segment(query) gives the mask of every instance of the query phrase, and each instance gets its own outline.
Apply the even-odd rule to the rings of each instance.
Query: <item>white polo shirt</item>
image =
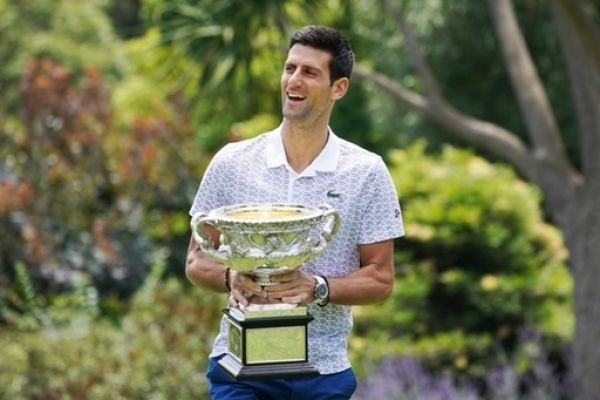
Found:
[[[317,158],[300,174],[296,173],[287,162],[279,128],[255,138],[226,145],[216,154],[206,171],[191,208],[190,214],[200,211],[207,213],[215,208],[242,203],[270,202],[302,204],[312,206],[328,203],[338,211],[341,217],[340,230],[322,255],[316,259],[308,262],[302,267],[304,271],[328,277],[344,276],[360,267],[358,246],[399,237],[404,234],[401,212],[396,191],[388,171],[381,157],[345,140],[339,138],[330,130],[328,142]],[[326,307],[309,304],[309,312],[315,319],[309,323],[309,362],[323,374],[340,372],[350,367],[347,355],[347,338],[352,326],[352,318],[350,306],[329,303]],[[210,356],[215,357],[227,351],[227,330],[224,318]]]

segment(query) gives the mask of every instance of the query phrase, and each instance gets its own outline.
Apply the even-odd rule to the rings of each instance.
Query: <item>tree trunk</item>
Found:
[[[570,263],[573,271],[574,281],[574,309],[576,320],[570,363],[570,391],[573,399],[582,400],[593,400],[600,399],[600,210],[597,205],[600,194],[600,186],[593,189],[588,187],[583,195],[580,204],[569,226],[564,227],[565,239],[570,252]]]
[[[581,149],[582,169],[584,181],[579,193],[570,204],[573,211],[568,221],[562,221],[561,225],[569,251],[574,280],[574,309],[576,321],[570,364],[570,374],[571,392],[576,400],[600,399],[600,221],[600,211],[597,206],[600,195],[600,158],[597,153],[600,146],[600,45],[600,30],[586,14],[578,3],[565,0],[552,0],[552,6],[554,21],[560,40],[571,85],[571,91],[574,101]]]

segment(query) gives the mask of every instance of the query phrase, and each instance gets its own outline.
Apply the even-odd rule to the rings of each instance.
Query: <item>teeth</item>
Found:
[[[297,100],[301,100],[305,98],[304,96],[292,94],[288,94],[288,96],[290,99]]]

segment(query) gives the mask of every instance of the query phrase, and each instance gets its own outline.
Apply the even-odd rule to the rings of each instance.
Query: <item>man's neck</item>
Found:
[[[328,128],[327,124],[317,124],[308,126],[304,126],[290,122],[284,119],[281,129],[281,133],[284,147],[288,163],[295,172],[300,173],[314,161],[326,145],[328,138]]]

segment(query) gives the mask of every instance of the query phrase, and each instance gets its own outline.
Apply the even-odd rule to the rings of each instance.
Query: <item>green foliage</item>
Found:
[[[68,325],[40,326],[36,329],[21,330],[16,323],[11,330],[0,331],[0,345],[4,351],[0,368],[0,398],[21,399],[43,398],[148,399],[184,399],[207,398],[207,390],[203,374],[206,367],[206,356],[210,348],[221,308],[224,304],[223,297],[198,290],[194,290],[175,279],[161,280],[163,268],[158,264],[133,299],[127,316],[117,326],[105,320],[97,320],[94,314],[87,315],[86,322],[81,324],[82,310],[64,309],[70,316]]]
[[[2,142],[0,152],[0,301],[2,301],[15,276],[11,271],[13,265],[20,262],[27,268],[35,285],[41,281],[52,282],[46,286],[48,292],[59,292],[74,284],[73,279],[79,269],[97,270],[102,269],[90,254],[91,231],[94,219],[105,210],[110,199],[110,179],[103,140],[113,132],[110,120],[111,114],[107,104],[109,92],[102,73],[112,77],[119,76],[120,45],[112,34],[110,25],[103,11],[104,1],[98,0],[74,4],[69,1],[22,2],[2,0],[0,4],[0,58],[7,61],[0,66],[0,83],[3,95],[0,101],[0,127]]]
[[[122,38],[125,39],[135,37],[143,34],[145,29],[140,17],[141,0],[109,0],[108,2],[107,13],[110,17],[116,33]]]
[[[104,11],[107,0],[81,2],[0,0],[0,211],[0,345],[3,350],[0,372],[0,398],[205,398],[207,393],[202,373],[223,301],[219,296],[188,288],[175,279],[163,279],[163,273],[180,273],[189,237],[187,209],[212,151],[227,141],[250,137],[275,125],[279,118],[279,76],[289,29],[316,22],[342,28],[354,45],[358,61],[371,64],[415,90],[421,90],[395,26],[373,2],[328,0],[307,6],[301,1],[183,1],[145,0],[144,12],[152,27],[143,36],[124,43],[114,35]],[[495,346],[502,345],[526,366],[529,356],[515,338],[522,327],[537,326],[549,342],[570,339],[573,321],[570,309],[571,280],[564,265],[566,255],[558,232],[540,219],[540,193],[518,180],[509,169],[489,164],[467,153],[447,148],[441,156],[428,158],[421,144],[390,155],[396,165],[392,170],[403,204],[408,237],[398,242],[396,290],[385,305],[356,308],[356,334],[349,343],[359,371],[374,358],[390,353],[422,357],[428,365],[480,374],[493,357]],[[452,103],[465,110],[521,130],[505,74],[499,63],[484,7],[474,2],[407,1],[409,20],[427,45],[424,50]],[[336,110],[331,124],[340,135],[379,151],[422,137],[435,137],[437,131],[413,115],[397,111],[398,107],[368,85],[354,81],[348,95]],[[516,2],[556,110],[566,110],[562,71],[556,68],[556,44],[547,24],[547,9],[539,2]],[[571,117],[558,113],[561,125],[572,126]],[[490,101],[473,103],[471,99],[484,97]],[[158,266],[143,280],[153,263]],[[138,290],[131,302],[125,298]]]
[[[511,354],[506,356],[519,362],[520,371],[527,371],[530,358],[527,347],[510,347],[520,329],[532,326],[539,328],[547,338],[561,340],[569,337],[571,326],[564,323],[572,318],[569,309],[570,280],[564,266],[565,251],[556,230],[543,223],[540,217],[538,192],[517,179],[508,168],[490,164],[467,152],[447,148],[441,156],[425,156],[424,144],[391,154],[395,163],[391,170],[403,202],[407,237],[400,242],[396,257],[398,275],[393,297],[383,305],[356,307],[356,327],[350,345],[355,368],[362,376],[374,359],[393,354],[420,358],[430,367],[456,370],[483,377],[489,366],[498,361],[500,344]],[[27,306],[25,315],[14,314],[10,329],[0,334],[0,343],[6,350],[6,362],[0,366],[0,396],[15,398],[77,396],[83,393],[97,397],[122,397],[192,398],[206,396],[205,382],[202,375],[223,302],[221,296],[185,287],[177,279],[162,280],[167,253],[157,253],[157,264],[115,324],[99,318],[92,308],[84,309],[67,300],[46,306],[36,295],[22,267],[17,267],[23,301]],[[41,310],[45,324],[25,323],[33,309]]]
[[[105,72],[118,73],[122,61],[120,49],[103,9],[105,0],[93,0],[82,2],[43,0],[32,2],[23,2],[15,0],[0,0],[0,57],[3,61],[0,65],[0,85],[4,97],[0,101],[8,110],[16,111],[18,104],[18,84],[22,71],[30,58],[38,56],[50,56],[75,71],[82,72],[86,65],[94,65]],[[97,51],[102,47],[104,51]]]
[[[8,13],[0,15],[0,37],[8,39],[0,44],[0,52],[14,52],[11,62],[0,67],[0,80],[5,78],[9,88],[0,102],[0,115],[8,114],[0,127],[3,131],[0,155],[0,302],[16,280],[11,266],[19,261],[28,269],[34,286],[45,287],[50,297],[58,292],[75,290],[79,274],[98,288],[103,312],[119,313],[119,298],[128,296],[139,286],[155,255],[153,249],[170,248],[168,270],[182,274],[180,255],[185,253],[188,237],[187,210],[207,160],[201,151],[188,116],[186,94],[173,90],[171,82],[156,84],[148,70],[146,57],[154,45],[152,33],[126,47],[112,34],[100,0],[67,8],[68,2],[40,2],[24,4],[3,0],[0,5]],[[165,50],[151,54],[158,64],[169,58],[170,51]],[[19,34],[19,20],[32,32],[30,36]],[[124,64],[124,50],[128,50],[129,64]],[[4,46],[6,42],[14,44],[14,48]]]
[[[42,309],[42,305],[39,298],[35,294],[33,286],[26,269],[22,262],[15,263],[15,279],[16,283],[13,287],[9,288],[8,300],[4,304],[0,304],[0,320],[11,321],[14,325],[16,321],[24,326],[38,327],[45,322],[45,315]],[[22,318],[15,318],[13,309],[19,309],[25,316]]]
[[[236,122],[248,119],[257,113],[277,113],[279,107],[278,82],[283,53],[281,46],[286,41],[281,24],[285,19],[285,2],[275,1],[252,2],[227,0],[216,3],[212,1],[190,1],[186,0],[172,1],[153,0],[145,2],[144,13],[149,23],[160,30],[160,48],[170,49],[171,57],[164,63],[155,65],[164,77],[178,77],[174,87],[190,87],[195,91],[189,95],[192,120],[197,121],[202,129],[200,135],[203,145],[210,150],[215,150],[224,144],[230,127]],[[179,76],[175,73],[179,70],[183,71]],[[184,64],[190,68],[181,69]]]
[[[472,116],[500,124],[523,138],[526,131],[501,54],[486,3],[478,0],[445,1],[441,0],[406,0],[397,4],[402,4],[404,17],[415,32],[425,58],[429,63],[444,96],[457,109]],[[556,29],[552,22],[550,1],[514,0],[513,4],[528,47],[547,92],[570,157],[577,165],[579,160],[578,142],[572,102]],[[358,43],[358,61],[393,78],[406,87],[419,93],[424,90],[414,68],[413,61],[405,48],[402,33],[383,5],[374,6],[370,0],[354,0],[353,32],[362,39]],[[373,131],[386,138],[388,142],[405,146],[419,139],[426,138],[430,147],[440,148],[445,142],[460,146],[464,145],[436,125],[411,112],[371,85],[365,85],[369,100],[367,106],[371,115]],[[589,14],[597,16],[598,12],[587,6]]]
[[[336,0],[316,1],[282,0],[254,2],[234,0],[223,0],[217,5],[212,1],[180,1],[146,0],[144,10],[148,22],[160,30],[162,46],[155,51],[169,50],[172,56],[163,63],[156,63],[155,67],[166,80],[178,77],[176,87],[192,88],[197,93],[189,95],[192,120],[198,121],[201,144],[209,151],[217,150],[229,139],[239,139],[238,132],[232,126],[252,119],[257,115],[271,115],[274,120],[280,120],[280,105],[279,82],[289,34],[301,26],[319,24],[335,26],[349,36],[353,35],[352,5],[348,2],[341,2]],[[370,129],[369,116],[365,105],[367,101],[362,85],[357,81],[335,111],[331,123],[334,130],[344,137],[351,138],[371,149],[383,149],[386,144],[381,138],[366,135]],[[184,64],[190,68],[180,68]]]
[[[569,340],[573,327],[570,298],[572,283],[565,265],[566,251],[557,229],[543,222],[539,206],[540,196],[537,190],[517,178],[510,168],[491,164],[468,152],[446,147],[439,156],[425,156],[423,142],[401,151],[390,154],[394,164],[391,173],[397,185],[403,207],[407,236],[398,242],[396,258],[397,272],[396,286],[391,299],[383,305],[359,308],[356,329],[360,337],[371,343],[386,343],[371,354],[383,354],[392,350],[396,353],[424,357],[438,367],[452,365],[458,368],[480,369],[492,345],[501,344],[511,353],[519,331],[529,327],[539,329],[549,341]]]
[[[15,273],[15,284],[7,288],[7,292],[3,300],[0,304],[0,320],[13,330],[25,332],[34,332],[44,329],[54,330],[61,327],[88,324],[98,316],[99,307],[97,292],[83,274],[77,274],[77,285],[69,293],[53,293],[49,295],[41,294],[36,289],[23,262],[17,262],[14,267]]]
[[[428,55],[444,92],[452,104],[471,115],[497,123],[524,137],[526,129],[513,93],[506,68],[501,57],[501,51],[491,25],[488,9],[479,2],[470,0],[458,2],[444,2],[440,11],[443,16],[443,23],[433,28],[428,35],[423,38],[424,43],[432,43],[427,48]],[[578,143],[571,96],[557,31],[552,21],[551,8],[549,2],[533,2],[520,0],[514,2],[515,10],[530,52],[551,103],[554,114],[561,129],[569,154],[577,165],[579,162]],[[470,29],[465,29],[465,21],[469,21]],[[479,77],[485,79],[472,79],[474,73]],[[485,102],[472,100],[485,98]],[[420,6],[415,8],[415,12],[420,12]],[[432,40],[432,38],[443,38],[444,40]]]
[[[272,47],[274,43],[285,45],[285,38],[282,34],[288,13],[286,7],[299,7],[299,1],[284,2],[277,0],[262,1],[258,3],[234,0],[224,0],[216,4],[210,0],[204,1],[179,0],[174,2],[153,0],[148,2],[150,13],[161,30],[164,43],[178,43],[183,45],[191,56],[202,62],[202,75],[200,79],[200,88],[210,90],[227,82],[238,81],[253,76],[253,69],[262,57],[256,57],[258,52],[267,52],[271,57],[271,66],[278,70],[277,61],[280,57],[279,46]],[[315,0],[310,0],[303,5],[310,7],[316,5]]]

